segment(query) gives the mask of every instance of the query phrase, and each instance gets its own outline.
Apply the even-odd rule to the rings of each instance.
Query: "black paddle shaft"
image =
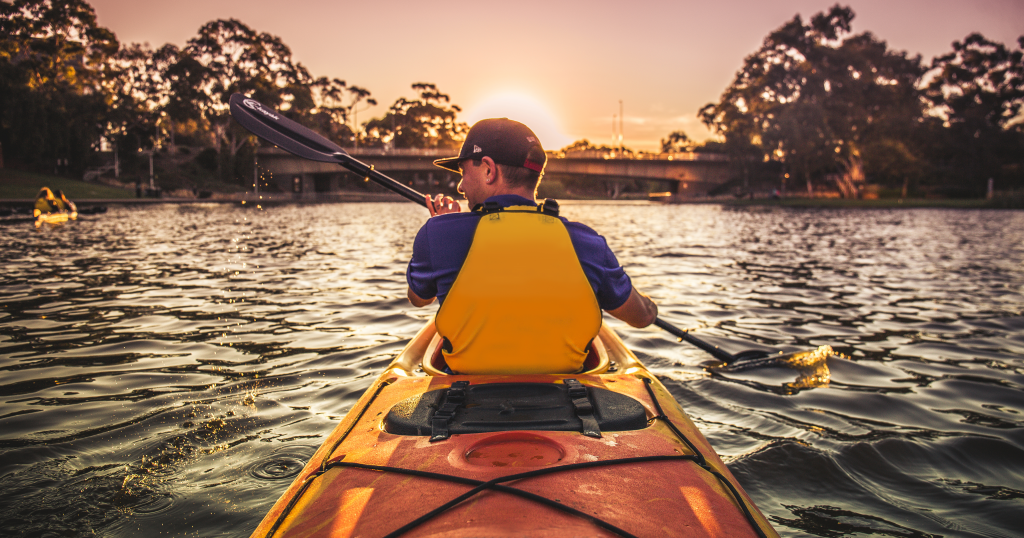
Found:
[[[259,137],[297,156],[314,161],[336,163],[358,175],[373,181],[393,191],[414,202],[426,207],[425,196],[414,189],[388,176],[377,171],[372,167],[354,158],[338,145],[308,128],[287,118],[281,113],[241,94],[237,93],[230,97],[230,111],[235,120],[243,127]]]
[[[655,318],[654,324],[660,328],[701,349],[707,352],[719,360],[727,363],[731,363],[735,360],[734,356],[718,347],[703,341],[694,336],[687,331],[678,328],[659,318]]]

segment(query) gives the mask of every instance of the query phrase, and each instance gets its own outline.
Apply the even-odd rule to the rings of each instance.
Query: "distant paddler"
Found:
[[[43,215],[60,212],[62,210],[61,206],[62,202],[56,198],[54,194],[48,187],[43,186],[37,194],[34,207],[33,216],[38,218]]]
[[[54,194],[52,190],[45,186],[42,187],[37,195],[33,211],[36,227],[40,226],[44,223],[54,224],[63,222],[77,217],[77,211],[75,205],[58,189],[59,197]]]
[[[69,200],[62,191],[58,189],[57,192],[58,201],[62,203],[64,210],[68,212],[71,219],[75,219],[78,213],[75,203]]]

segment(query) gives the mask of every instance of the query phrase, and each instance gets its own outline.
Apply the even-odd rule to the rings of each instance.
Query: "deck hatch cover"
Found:
[[[550,383],[493,383],[470,385],[466,388],[465,398],[448,424],[449,434],[460,434],[523,430],[558,431],[581,431],[583,424],[577,416],[567,385]],[[585,387],[594,408],[593,415],[602,431],[625,431],[642,429],[647,426],[647,413],[642,404],[633,398],[603,388]],[[398,435],[431,436],[431,427],[435,412],[443,406],[446,389],[438,389],[405,399],[392,407],[383,421],[385,431]]]

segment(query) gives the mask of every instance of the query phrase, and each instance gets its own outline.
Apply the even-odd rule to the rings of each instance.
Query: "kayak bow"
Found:
[[[431,321],[419,332],[342,420],[254,532],[253,537],[338,536],[644,536],[778,536],[670,393],[609,328],[603,327],[593,343],[583,373],[563,375],[445,375],[440,340]]]

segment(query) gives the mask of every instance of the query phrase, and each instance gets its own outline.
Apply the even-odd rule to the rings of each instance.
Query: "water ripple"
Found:
[[[0,239],[0,407],[0,513],[9,534],[68,536],[166,534],[246,536],[380,371],[434,312],[408,306],[404,273],[414,234],[427,216],[413,204],[364,204],[254,209],[199,204],[115,209],[53,228],[7,227]],[[654,329],[633,329],[606,316],[606,320],[667,385],[783,536],[1011,536],[1018,534],[1024,474],[1024,212],[942,210],[830,210],[565,203],[562,211],[603,233],[640,290],[651,293],[666,320],[702,334],[796,351],[828,345],[844,356],[811,365],[778,364],[743,370],[716,368],[706,355]]]

